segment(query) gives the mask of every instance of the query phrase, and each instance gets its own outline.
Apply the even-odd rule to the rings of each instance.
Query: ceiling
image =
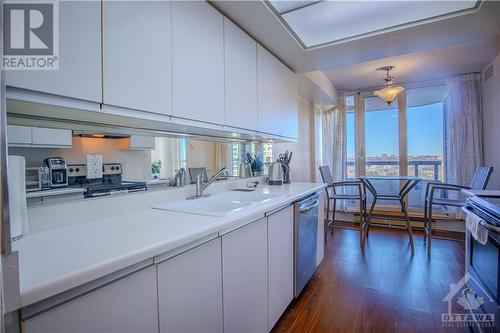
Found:
[[[394,74],[396,83],[404,83],[440,79],[456,74],[481,70],[500,51],[500,1],[484,1],[478,10],[467,14],[400,28],[379,33],[365,35],[305,50],[281,19],[279,13],[284,13],[305,5],[304,10],[318,6],[331,6],[339,1],[329,1],[324,5],[320,4],[308,6],[312,1],[280,1],[272,7],[269,2],[259,1],[238,1],[216,0],[209,2],[235,22],[297,73],[322,70],[338,89],[361,89],[380,86],[383,74],[375,71],[376,68],[387,65],[395,65]],[[407,2],[428,4],[428,1],[405,1]],[[386,18],[391,16],[392,11],[383,15]],[[342,20],[344,26],[349,26],[347,20]],[[352,25],[361,24],[353,20]],[[375,1],[365,0],[365,4]],[[438,4],[444,1],[431,1]]]
[[[466,73],[482,71],[497,53],[497,48],[494,40],[466,43],[390,57],[324,70],[323,72],[335,86],[339,90],[360,90],[382,86],[385,73],[376,69],[384,66],[391,65],[395,67],[390,73],[394,78],[394,84],[406,84],[424,81],[445,79],[451,76]]]
[[[452,15],[463,15],[479,7],[480,2],[476,0],[446,1],[319,1],[275,1],[268,2],[268,3],[294,36],[303,48],[309,48],[330,43],[337,43],[343,41],[361,38],[370,34],[380,34],[393,29],[399,29],[433,20],[444,19]],[[398,13],[398,15],[388,15],[388,13]]]

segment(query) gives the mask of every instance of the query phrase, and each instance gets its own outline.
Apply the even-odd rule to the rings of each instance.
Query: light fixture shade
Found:
[[[401,92],[405,89],[403,87],[395,86],[388,86],[384,88],[373,92],[375,95],[381,98],[390,105],[390,104],[400,92]]]

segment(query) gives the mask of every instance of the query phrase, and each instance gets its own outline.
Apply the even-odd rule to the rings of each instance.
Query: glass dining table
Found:
[[[378,200],[385,200],[398,201],[399,203],[406,222],[406,229],[408,233],[411,250],[411,253],[414,254],[414,246],[413,235],[407,209],[407,205],[405,200],[411,190],[420,182],[421,178],[414,176],[377,176],[363,175],[359,177],[365,188],[372,194],[373,198],[368,214],[365,208],[365,219],[362,219],[362,243],[361,245],[364,249],[365,241],[369,234],[370,223],[373,216],[373,210]],[[381,183],[390,183],[399,182],[399,191],[377,191],[376,186],[374,186],[374,182]],[[384,189],[390,188],[390,186],[380,186]],[[389,214],[384,216],[392,218]]]

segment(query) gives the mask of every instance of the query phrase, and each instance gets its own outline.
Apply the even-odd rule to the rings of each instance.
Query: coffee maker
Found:
[[[67,165],[65,160],[59,157],[52,157],[44,159],[43,164],[44,166],[48,167],[49,171],[49,180],[51,188],[55,188],[66,187],[68,184],[67,169]]]

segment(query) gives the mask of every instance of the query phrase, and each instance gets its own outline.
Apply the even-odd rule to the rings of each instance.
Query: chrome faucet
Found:
[[[209,196],[203,194],[204,190],[222,175],[227,170],[226,167],[223,167],[210,179],[206,182],[204,184],[203,179],[203,173],[200,173],[196,178],[196,192],[195,196],[189,197],[186,199],[195,199],[204,197]]]

